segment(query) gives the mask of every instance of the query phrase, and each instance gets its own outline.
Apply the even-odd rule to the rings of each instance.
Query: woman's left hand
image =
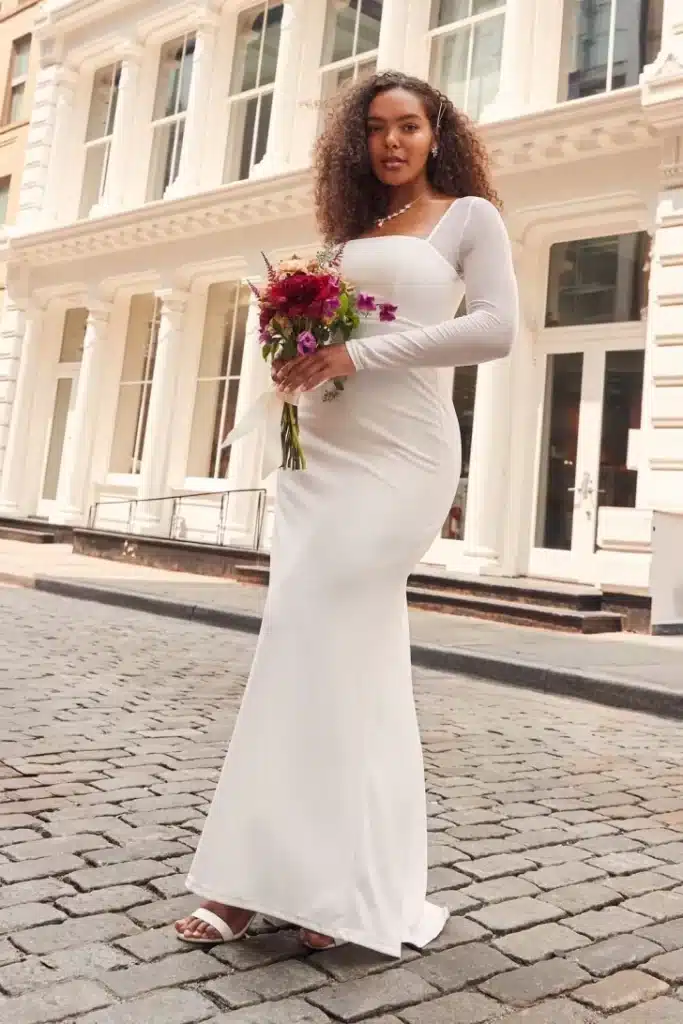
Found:
[[[318,349],[315,353],[298,356],[286,362],[276,362],[273,367],[273,378],[279,390],[287,392],[308,391],[333,379],[351,376],[356,370],[345,344],[336,344]]]

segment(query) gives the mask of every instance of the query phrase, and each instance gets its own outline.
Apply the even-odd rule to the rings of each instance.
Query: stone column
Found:
[[[144,47],[131,44],[120,50],[117,55],[121,62],[117,99],[104,194],[101,201],[91,210],[91,216],[115,213],[125,208],[126,183],[130,168],[131,147],[137,143],[136,132],[139,101],[138,96],[141,64],[144,56]]]
[[[154,369],[144,441],[138,493],[138,498],[150,504],[140,506],[136,517],[136,528],[143,533],[159,533],[170,515],[171,503],[150,502],[148,500],[168,496],[168,473],[173,421],[185,315],[189,296],[188,292],[166,289],[155,293],[161,302],[160,319]]]
[[[21,517],[28,514],[26,469],[29,453],[30,428],[35,397],[35,383],[39,375],[44,310],[34,306],[27,311],[24,330],[21,342],[19,364],[2,475],[0,483],[0,516]],[[22,318],[17,318],[18,329]]]
[[[289,167],[293,146],[301,144],[295,128],[299,97],[299,80],[304,60],[304,45],[306,41],[307,24],[304,15],[304,0],[284,0],[281,33],[266,154],[259,164],[254,167],[253,176],[261,176],[286,171]]]
[[[256,298],[252,294],[246,323],[244,352],[240,377],[235,420],[237,424],[259,397],[271,384],[268,366],[262,358],[259,341],[259,310]],[[237,442],[231,450],[227,476],[227,490],[254,489],[264,487],[261,470],[264,439],[264,433],[257,430]],[[254,495],[234,495],[228,501],[227,533],[230,542],[249,545],[253,542],[258,502]]]
[[[58,76],[55,112],[54,132],[51,145],[47,172],[43,207],[44,217],[48,223],[60,222],[66,219],[68,212],[64,207],[63,196],[64,182],[68,178],[71,152],[74,141],[74,126],[73,110],[75,93],[78,82],[78,74],[63,66]]]
[[[522,113],[528,108],[531,76],[533,65],[534,28],[536,9],[536,0],[506,0],[505,21],[500,73],[500,82],[496,99],[483,112],[482,121],[486,122],[508,118]]]
[[[65,65],[51,64],[40,69],[37,81],[26,148],[17,222],[19,229],[34,229],[40,226],[46,226],[60,218],[60,188],[68,172],[68,153],[70,144],[73,140],[73,101],[78,78],[77,71]]]
[[[406,31],[410,16],[412,3],[408,0],[384,0],[382,7],[382,16],[378,48],[377,63],[378,71],[389,70],[403,70],[405,63],[407,36]]]
[[[646,115],[661,137],[660,181],[655,211],[650,280],[643,415],[641,430],[637,507],[645,509],[680,509],[683,505],[683,332],[683,233],[680,213],[683,207],[683,21],[679,0],[666,0],[664,11],[662,47],[657,59],[644,70],[641,80],[643,103]]]
[[[76,525],[86,522],[91,479],[93,446],[99,414],[101,389],[106,368],[109,321],[112,307],[110,303],[94,302],[90,304],[84,340],[82,359],[76,385],[76,391],[73,412],[69,419],[69,428],[65,437],[57,495],[57,517],[60,522]]]
[[[301,54],[298,71],[296,105],[290,124],[284,119],[279,120],[281,127],[273,133],[273,146],[278,147],[278,132],[285,132],[285,143],[283,148],[287,161],[287,171],[310,168],[313,147],[316,139],[321,116],[321,79],[319,68],[323,47],[327,7],[325,3],[307,3],[305,21],[300,9],[294,13],[296,30],[303,35],[305,47]],[[258,175],[261,165],[255,169]],[[282,108],[287,108],[286,101]],[[313,59],[305,56],[311,54]]]
[[[168,187],[165,197],[170,198],[191,194],[199,190],[201,185],[207,132],[211,130],[208,120],[213,72],[213,60],[220,19],[210,8],[202,8],[197,24],[191,79],[185,122],[183,142],[178,177]]]
[[[535,375],[535,347],[543,307],[545,282],[542,254],[539,250],[513,241],[513,254],[519,287],[520,303],[519,331],[510,356],[510,397],[506,456],[508,465],[508,485],[504,500],[502,541],[498,572],[506,576],[518,576],[527,573],[530,550],[530,525],[534,520],[533,498],[534,492],[534,455],[536,440],[536,425],[534,397]]]
[[[2,323],[0,331],[0,475],[2,470],[6,448],[20,360],[21,350],[26,324],[25,310],[6,293],[5,305],[2,314]]]

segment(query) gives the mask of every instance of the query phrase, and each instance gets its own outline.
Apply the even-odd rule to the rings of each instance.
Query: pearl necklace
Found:
[[[400,209],[382,218],[377,219],[375,222],[375,227],[381,229],[388,222],[402,215],[415,205],[422,197],[425,194],[423,193],[408,203]]]

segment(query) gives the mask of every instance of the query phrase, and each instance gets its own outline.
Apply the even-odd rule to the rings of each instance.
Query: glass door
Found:
[[[39,516],[50,516],[55,512],[65,439],[69,434],[69,423],[73,412],[79,367],[75,365],[71,367],[60,366],[56,380],[52,408],[52,415],[48,435],[42,480],[42,486],[38,512]]]
[[[637,472],[630,467],[628,455],[632,431],[640,429],[645,354],[641,342],[624,340],[613,343],[591,340],[571,347],[548,342],[539,362],[539,406],[537,478],[529,575],[589,582],[595,580],[595,559],[598,519],[600,507],[635,507]]]

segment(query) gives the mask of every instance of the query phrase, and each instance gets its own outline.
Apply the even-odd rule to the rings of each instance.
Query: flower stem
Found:
[[[296,470],[306,469],[306,461],[301,443],[298,421],[298,408],[286,402],[283,408],[281,424],[282,455],[283,457],[282,468]]]

